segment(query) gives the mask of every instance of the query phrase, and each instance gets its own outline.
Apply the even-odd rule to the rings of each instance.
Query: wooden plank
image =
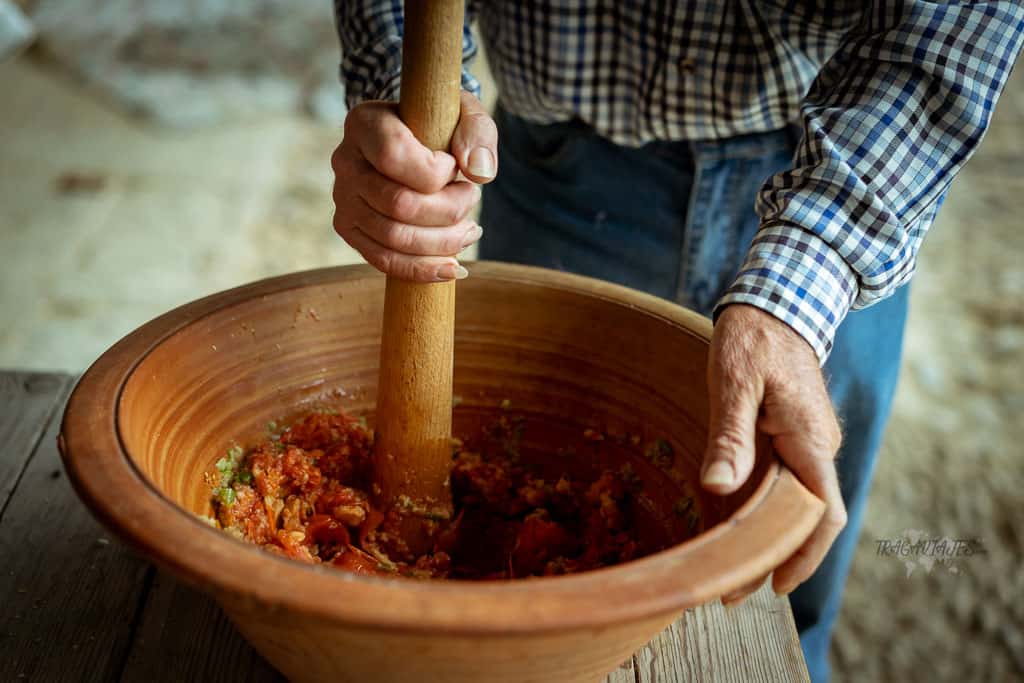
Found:
[[[677,651],[680,656],[672,661],[678,672],[672,676],[657,665],[647,669],[638,665],[640,683],[660,683],[664,681],[713,681],[717,682],[790,681],[809,681],[788,599],[776,597],[767,583],[741,606],[727,610],[717,601],[686,612],[683,618],[674,625],[680,628],[669,636],[663,633],[660,641],[662,657],[674,657]],[[675,643],[665,643],[669,637]]]
[[[0,460],[0,521],[12,493],[35,447],[69,387],[70,377],[64,374],[42,373],[0,372],[0,442],[4,445]]]
[[[635,655],[634,660],[638,683],[680,683],[685,680],[682,675],[686,667],[686,658],[683,652],[682,627],[685,616],[670,625]]]
[[[637,680],[634,665],[634,658],[630,658],[614,671],[609,674],[604,683],[636,683]]]
[[[277,683],[285,680],[248,645],[212,599],[182,584],[163,572],[159,572],[146,599],[138,629],[121,680],[129,683],[157,681],[217,681],[221,683]]]
[[[78,500],[64,475],[56,448],[59,420],[53,419],[46,430],[9,501],[0,528],[0,681],[117,681],[124,663],[135,624],[136,608],[147,586],[151,570],[148,564],[114,543]]]
[[[789,604],[764,588],[735,610],[725,610],[717,602],[689,611],[605,679],[605,683],[670,683],[696,681],[807,681],[807,676]],[[243,640],[212,599],[160,573],[150,592],[122,680],[128,682],[158,680],[162,673],[166,680],[199,680],[277,682],[285,680]]]

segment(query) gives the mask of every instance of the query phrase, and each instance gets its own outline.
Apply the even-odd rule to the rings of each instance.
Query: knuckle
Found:
[[[375,109],[370,102],[364,102],[351,109],[345,119],[343,128],[346,135],[364,128],[375,118]]]
[[[444,237],[440,245],[441,251],[443,255],[454,255],[462,250],[462,237],[464,233],[457,231],[453,231]]]
[[[829,511],[825,520],[826,524],[838,532],[845,528],[848,522],[848,515],[845,509],[840,507],[834,509]]]
[[[444,213],[447,224],[453,225],[462,220],[465,212],[463,205],[455,201],[447,202],[444,209]]]
[[[485,111],[473,111],[464,115],[463,119],[465,123],[473,127],[477,134],[489,135],[497,132],[496,125],[491,117]]]
[[[379,251],[373,255],[372,264],[381,271],[390,274],[398,274],[396,271],[396,260],[391,252],[385,251]],[[371,259],[367,257],[369,261]]]
[[[746,440],[741,432],[735,427],[730,425],[722,428],[711,440],[711,446],[721,455],[728,457],[732,457],[742,449],[746,447]]]
[[[825,460],[834,460],[837,456],[841,442],[841,434],[834,428],[828,428],[823,431],[819,429],[816,437],[810,437],[810,443],[813,450],[817,456]],[[813,433],[809,427],[808,432]]]
[[[350,212],[342,205],[336,205],[333,217],[333,225],[338,234],[344,236],[350,233],[355,224],[353,217]]]
[[[417,203],[417,199],[411,190],[403,186],[399,186],[391,194],[388,204],[388,209],[392,218],[409,221],[414,215]]]
[[[417,281],[429,281],[434,279],[433,275],[436,271],[436,267],[425,261],[418,259],[412,262],[409,269],[410,279]]]
[[[347,231],[347,225],[337,211],[333,214],[332,223],[334,230],[338,235],[344,239]]]
[[[842,430],[837,422],[834,419],[831,429],[829,444],[834,455],[837,452],[842,444],[843,438]]]
[[[450,158],[445,155],[433,155],[429,163],[430,165],[429,171],[422,176],[428,193],[434,193],[439,192],[447,186],[454,163]]]
[[[394,172],[402,167],[405,155],[402,146],[395,135],[392,133],[385,138],[384,143],[381,147],[378,159],[378,168],[383,172],[389,173]]]
[[[343,134],[344,138],[348,138],[358,126],[360,114],[360,107],[358,106],[351,110],[345,118],[343,126]]]
[[[333,150],[330,160],[330,163],[332,168],[338,175],[344,167],[345,162],[344,157],[344,149],[343,151],[344,141]]]
[[[410,226],[397,222],[393,222],[389,224],[387,231],[387,244],[396,250],[408,253],[414,251],[416,244],[416,236],[415,232]]]

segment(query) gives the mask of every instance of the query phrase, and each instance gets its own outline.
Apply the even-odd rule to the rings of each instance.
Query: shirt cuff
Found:
[[[398,102],[400,95],[401,74],[398,72],[392,75],[385,80],[382,86],[375,94],[374,99],[389,102]]]
[[[828,358],[838,327],[852,306],[858,292],[857,279],[852,270],[835,250],[819,237],[794,224],[774,223],[760,228],[754,239],[736,279],[719,301],[714,312],[715,318],[726,305],[737,303],[749,304],[761,309],[786,323],[810,344],[822,365]]]
[[[479,81],[465,68],[463,68],[461,82],[461,89],[467,91],[480,100],[481,94],[481,87]]]
[[[369,97],[362,94],[354,93],[347,103],[350,109],[362,101],[370,99],[391,102],[398,102],[400,94],[401,74],[397,72],[381,80],[382,81]],[[481,92],[480,82],[470,74],[468,70],[463,69],[461,79],[461,88],[469,92],[479,99]]]

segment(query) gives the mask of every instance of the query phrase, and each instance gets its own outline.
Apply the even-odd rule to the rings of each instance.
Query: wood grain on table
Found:
[[[166,681],[267,682],[284,680],[246,643],[209,597],[176,581],[124,547],[94,520],[73,492],[63,471],[55,443],[62,409],[75,380],[69,374],[0,372],[0,610],[0,681]],[[776,597],[766,585],[743,605],[728,611],[716,602],[690,610],[607,678],[607,683],[670,683],[694,681],[808,681],[788,600]]]

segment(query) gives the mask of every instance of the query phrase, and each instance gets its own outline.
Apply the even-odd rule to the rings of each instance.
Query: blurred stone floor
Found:
[[[1024,462],[1024,358],[1024,75],[1019,71],[1002,100],[984,146],[952,189],[938,223],[925,243],[914,285],[904,370],[834,648],[837,679],[853,681],[1024,681]],[[332,232],[329,156],[340,137],[341,126],[276,113],[245,122],[185,131],[145,124],[103,104],[102,99],[57,71],[23,58],[0,67],[0,367],[82,370],[114,341],[146,320],[197,297],[266,276],[359,260]],[[987,552],[947,565],[878,556],[876,540],[921,537],[978,538]]]

